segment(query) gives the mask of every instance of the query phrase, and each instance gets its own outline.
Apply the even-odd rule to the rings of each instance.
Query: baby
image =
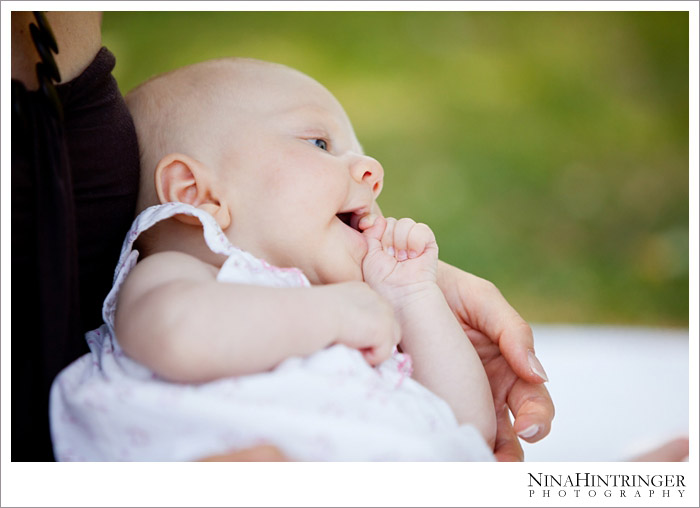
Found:
[[[50,413],[56,457],[60,460],[189,460],[266,443],[273,444],[292,460],[491,460],[496,428],[493,399],[481,361],[448,306],[436,282],[438,248],[431,229],[410,219],[381,218],[375,203],[383,184],[383,166],[363,152],[342,106],[324,87],[304,74],[281,65],[246,59],[223,59],[200,63],[159,76],[141,85],[127,96],[141,145],[142,177],[138,215],[125,241],[113,288],[104,303],[104,326],[86,335],[91,351],[62,372],[52,386]]]

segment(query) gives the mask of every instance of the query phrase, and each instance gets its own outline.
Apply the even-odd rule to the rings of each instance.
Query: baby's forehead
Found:
[[[344,114],[342,107],[331,93],[317,81],[301,72],[283,65],[266,62],[244,60],[240,62],[234,60],[231,72],[222,74],[223,86],[233,97],[245,100],[257,101],[261,106],[287,113],[305,109],[326,110],[330,112]]]
[[[329,90],[315,80],[299,71],[282,65],[265,62],[242,60],[244,61],[233,61],[231,67],[218,69],[216,77],[218,91],[224,96],[229,107],[237,107],[243,112],[255,112],[282,118],[308,117],[312,116],[329,118],[336,122],[349,124],[349,120],[342,106]]]

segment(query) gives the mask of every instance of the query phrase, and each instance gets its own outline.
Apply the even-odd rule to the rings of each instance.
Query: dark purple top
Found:
[[[16,80],[12,85],[12,276],[12,461],[52,460],[48,420],[48,394],[52,380],[60,370],[87,350],[83,333],[102,324],[101,305],[110,288],[123,239],[134,217],[139,178],[138,146],[133,122],[112,73],[116,58],[104,46],[82,74],[70,82],[55,86],[63,106],[64,122],[55,118],[39,92],[28,91]]]

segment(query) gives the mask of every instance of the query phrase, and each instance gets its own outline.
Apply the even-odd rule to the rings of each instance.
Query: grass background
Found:
[[[106,12],[103,21],[104,44],[117,55],[116,76],[123,93],[152,75],[201,60],[224,56],[247,56],[284,63],[307,73],[329,88],[346,108],[366,152],[382,162],[386,175],[380,203],[386,215],[410,216],[434,227],[443,259],[494,282],[527,320],[538,322],[605,323],[688,327],[688,214],[689,210],[688,12],[186,12]]]

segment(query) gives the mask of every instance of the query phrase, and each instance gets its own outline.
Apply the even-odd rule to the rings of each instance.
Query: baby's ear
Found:
[[[186,203],[205,211],[214,217],[222,229],[226,229],[230,224],[231,218],[228,206],[225,200],[220,199],[217,186],[212,177],[212,170],[202,163],[184,154],[174,153],[162,158],[155,169],[155,185],[158,198],[161,203],[174,202]],[[202,225],[196,217],[180,214],[174,217],[184,223],[194,225]]]

